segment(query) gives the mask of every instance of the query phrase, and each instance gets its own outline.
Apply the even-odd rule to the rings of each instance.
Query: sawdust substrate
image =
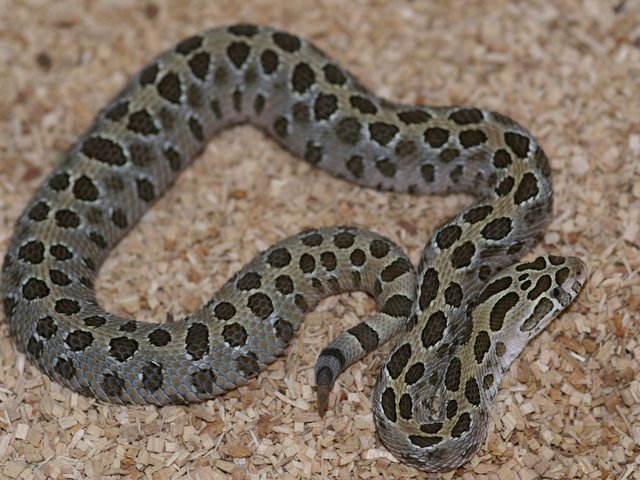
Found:
[[[637,335],[640,318],[640,3],[636,0],[534,0],[526,2],[487,0],[308,2],[297,0],[243,2],[225,1],[87,1],[3,0],[0,7],[0,252],[6,249],[14,222],[35,188],[98,111],[133,72],[181,38],[208,27],[244,21],[274,25],[309,38],[385,97],[410,103],[475,105],[503,112],[527,126],[539,138],[552,162],[555,192],[554,220],[537,252],[580,255],[590,266],[591,276],[579,299],[534,340],[512,366],[495,403],[491,430],[485,446],[469,464],[440,478],[508,480],[557,479],[640,479],[640,343]],[[360,293],[327,299],[307,320],[285,355],[249,384],[212,401],[188,407],[124,407],[96,402],[57,386],[17,354],[4,321],[0,327],[0,477],[8,479],[81,478],[182,479],[413,478],[423,474],[396,461],[379,442],[373,429],[370,394],[384,352],[376,353],[349,369],[337,382],[326,418],[317,417],[312,374],[315,358],[327,340],[371,311],[373,303]],[[365,190],[333,178],[295,159],[254,128],[239,127],[216,136],[204,153],[116,249],[101,270],[97,293],[102,304],[115,312],[150,321],[163,321],[168,313],[179,317],[203,304],[228,277],[262,249],[307,227],[350,223],[382,232],[406,248],[415,262],[433,229],[469,202],[469,197],[413,197]]]

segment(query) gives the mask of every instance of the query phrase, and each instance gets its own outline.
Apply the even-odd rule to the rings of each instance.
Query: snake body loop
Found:
[[[78,392],[110,402],[166,405],[206,400],[238,386],[267,366],[288,344],[304,316],[322,298],[342,291],[364,290],[374,297],[379,308],[374,315],[333,339],[321,353],[316,366],[319,408],[324,411],[332,384],[342,370],[399,333],[399,337],[379,375],[373,396],[374,416],[381,439],[394,454],[411,465],[434,472],[466,463],[485,440],[491,404],[506,369],[526,343],[577,295],[587,272],[580,259],[545,256],[526,263],[515,264],[542,236],[553,206],[548,159],[532,135],[503,115],[474,108],[437,108],[395,104],[377,97],[314,46],[289,33],[251,25],[236,25],[208,31],[184,40],[143,68],[99,114],[94,122],[40,186],[17,223],[3,266],[2,298],[11,333],[19,349],[52,379]],[[95,300],[94,283],[99,267],[110,251],[216,131],[241,122],[251,122],[311,164],[363,186],[414,194],[472,193],[478,200],[438,229],[426,245],[417,272],[403,252],[388,239],[363,229],[344,227],[314,229],[286,239],[263,252],[229,280],[201,310],[170,324],[142,324],[104,311]]]

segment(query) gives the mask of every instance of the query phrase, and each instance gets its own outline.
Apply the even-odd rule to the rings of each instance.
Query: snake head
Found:
[[[561,311],[571,303],[579,293],[586,281],[588,270],[583,261],[576,257],[561,257],[551,255],[544,257],[539,257],[534,261],[515,267],[517,271],[524,271],[519,277],[521,289],[525,290],[526,299],[532,300],[530,304],[531,314],[522,317],[522,322],[519,327],[520,331],[531,337],[535,335],[541,330]],[[543,264],[547,266],[543,269],[537,270],[536,267]]]

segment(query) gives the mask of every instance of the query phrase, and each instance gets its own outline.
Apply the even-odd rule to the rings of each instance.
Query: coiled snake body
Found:
[[[586,268],[578,258],[549,256],[514,265],[542,236],[552,208],[550,169],[545,155],[532,135],[503,115],[474,108],[430,108],[395,104],[377,97],[315,47],[291,34],[253,25],[236,25],[208,31],[187,39],[146,66],[105,109],[36,192],[16,226],[3,266],[2,298],[11,333],[19,349],[52,379],[78,392],[110,402],[166,404],[203,401],[236,387],[268,365],[285,348],[305,315],[323,297],[347,290],[363,290],[375,297],[379,310],[370,318],[338,336],[321,352],[316,367],[319,409],[324,411],[332,384],[341,371],[398,333],[399,337],[379,375],[373,397],[375,423],[383,443],[406,463],[431,471],[453,468],[469,460],[486,438],[490,408],[505,370],[529,340],[575,297],[585,280]],[[265,130],[281,144],[310,163],[363,186],[418,194],[473,193],[478,200],[437,230],[424,249],[417,274],[405,254],[388,239],[360,228],[338,227],[307,231],[277,243],[241,269],[202,309],[180,321],[160,325],[135,322],[104,311],[96,302],[93,283],[104,257],[216,131],[245,120]]]

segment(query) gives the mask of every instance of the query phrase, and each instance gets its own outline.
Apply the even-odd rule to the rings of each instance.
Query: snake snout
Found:
[[[589,273],[587,265],[580,259],[576,257],[567,257],[568,265],[571,271],[571,273],[562,284],[561,288],[574,298],[583,287],[586,282]]]

